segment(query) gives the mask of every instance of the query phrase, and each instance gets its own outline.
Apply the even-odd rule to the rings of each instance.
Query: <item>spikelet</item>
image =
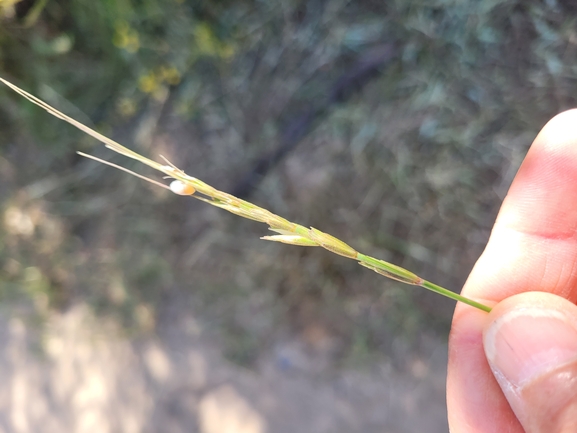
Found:
[[[310,238],[324,248],[332,252],[349,258],[356,259],[358,254],[359,253],[347,244],[335,237],[312,227],[310,228],[309,233]]]

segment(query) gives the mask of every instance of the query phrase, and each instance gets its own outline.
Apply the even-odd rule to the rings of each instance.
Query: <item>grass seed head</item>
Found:
[[[140,162],[163,173],[174,180],[169,186],[107,161],[79,152],[83,156],[90,158],[124,171],[180,195],[187,195],[245,218],[268,224],[271,229],[280,235],[266,236],[262,239],[295,245],[312,246],[320,246],[336,254],[357,260],[362,265],[380,274],[405,283],[418,285],[455,300],[460,301],[487,312],[491,311],[490,307],[452,292],[442,287],[422,279],[408,270],[381,260],[359,253],[347,244],[337,238],[314,228],[309,229],[301,225],[293,223],[267,210],[227,193],[218,190],[196,178],[187,175],[164,157],[165,165],[144,157],[95,131],[81,123],[65,115],[39,99],[0,77],[0,81],[33,103],[41,107],[54,116],[67,122],[105,144],[107,148]]]

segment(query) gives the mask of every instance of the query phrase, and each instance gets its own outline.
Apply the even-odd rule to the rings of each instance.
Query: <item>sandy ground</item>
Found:
[[[395,366],[393,362],[380,362],[362,370],[331,368],[323,351],[309,351],[301,341],[288,338],[263,354],[252,371],[233,364],[225,359],[217,343],[191,314],[179,311],[167,325],[161,323],[155,336],[128,337],[117,326],[96,318],[87,308],[75,307],[60,315],[53,316],[43,327],[42,337],[38,335],[38,327],[4,314],[0,319],[0,370],[2,386],[0,390],[0,432],[166,432],[237,433],[332,432],[382,432],[391,433],[411,431],[446,432],[445,391],[446,343],[429,336],[421,337],[420,349],[425,355],[421,357],[407,352],[405,365]]]

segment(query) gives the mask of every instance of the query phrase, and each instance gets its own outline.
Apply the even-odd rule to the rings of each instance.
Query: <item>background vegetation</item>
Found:
[[[0,0],[0,75],[147,156],[163,154],[187,172],[229,192],[239,189],[257,203],[290,219],[335,234],[358,249],[400,265],[446,287],[459,290],[486,241],[500,203],[534,135],[553,114],[576,105],[577,38],[574,2],[558,0],[400,0],[392,1],[362,0],[240,0],[116,0]],[[158,322],[173,319],[175,305],[197,311],[223,341],[230,360],[249,367],[281,333],[298,334],[311,345],[330,343],[334,361],[357,364],[374,355],[394,356],[393,336],[415,337],[425,326],[447,331],[453,305],[450,301],[385,279],[346,260],[322,251],[259,242],[263,227],[184,198],[174,197],[127,175],[79,158],[76,149],[110,157],[100,145],[4,89],[0,89],[0,294],[10,311],[36,321],[78,303],[86,303],[100,314],[117,318],[129,333],[153,332]]]

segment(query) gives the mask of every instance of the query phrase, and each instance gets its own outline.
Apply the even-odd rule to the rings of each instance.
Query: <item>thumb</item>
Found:
[[[577,306],[565,299],[552,294],[540,292],[526,292],[506,299],[497,305],[490,314],[484,332],[484,345],[486,355],[492,370],[505,396],[518,419],[527,433],[577,432]]]

